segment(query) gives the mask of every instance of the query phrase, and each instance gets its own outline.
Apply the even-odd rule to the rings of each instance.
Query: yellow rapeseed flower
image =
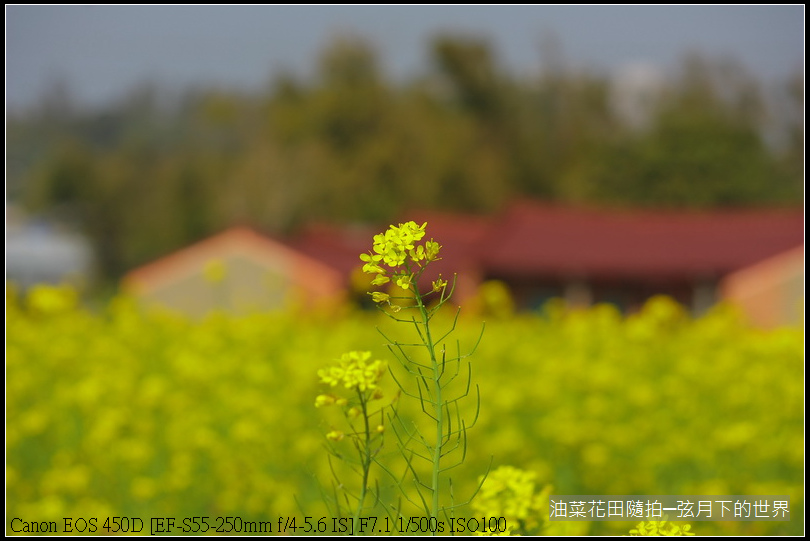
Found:
[[[317,395],[315,402],[315,407],[323,407],[333,405],[335,402],[335,397],[332,395]]]
[[[78,304],[78,294],[73,288],[68,285],[60,286],[53,286],[42,284],[32,287],[29,291],[27,297],[27,303],[32,312],[43,314],[54,314],[68,312],[74,309]]]
[[[434,292],[438,292],[445,288],[447,286],[448,282],[440,278],[432,282],[432,291]]]
[[[369,361],[372,352],[351,351],[342,355],[333,366],[318,371],[321,382],[334,386],[342,383],[348,390],[356,387],[361,391],[368,389],[375,389],[377,383],[383,375],[385,370],[385,364],[379,360]]]
[[[372,299],[374,302],[381,303],[389,301],[390,297],[388,294],[381,292],[372,292],[371,295],[372,295]]]
[[[428,262],[433,261],[439,259],[438,254],[441,248],[441,245],[431,239],[431,241],[426,242],[425,244],[426,258]]]
[[[362,272],[376,275],[370,284],[380,286],[395,280],[396,285],[406,291],[414,290],[417,278],[425,264],[438,259],[441,246],[432,239],[422,244],[417,244],[425,237],[426,222],[419,226],[413,220],[396,226],[391,225],[387,231],[373,236],[372,250],[359,256],[364,263]],[[402,307],[390,303],[390,294],[379,292],[370,292],[375,303],[389,303],[393,312],[398,312]],[[433,283],[434,291],[438,291],[447,284],[441,278]]]
[[[386,232],[375,235],[371,254],[360,254],[360,258],[365,264],[362,271],[373,274],[384,274],[385,272],[380,263],[392,268],[402,267],[409,255],[412,261],[417,262],[423,259],[428,259],[431,251],[430,242],[423,246],[415,246],[425,235],[426,222],[419,226],[413,220],[397,226],[391,225]]]
[[[501,466],[489,474],[486,478],[477,497],[473,502],[473,509],[475,513],[490,517],[504,517],[510,522],[527,519],[532,516],[538,515],[540,511],[540,504],[535,494],[535,473],[508,466]]]
[[[408,290],[411,284],[410,280],[412,276],[408,274],[404,274],[396,277],[396,284],[404,290]]]

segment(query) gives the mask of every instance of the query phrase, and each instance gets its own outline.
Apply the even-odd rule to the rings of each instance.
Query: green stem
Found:
[[[439,509],[439,483],[440,465],[444,427],[442,392],[442,388],[440,380],[441,374],[436,356],[429,325],[429,316],[415,282],[413,286],[418,307],[422,317],[422,321],[425,331],[423,342],[429,353],[433,373],[432,377],[434,406],[434,410],[436,422],[436,442],[433,451],[433,466],[431,486],[432,490],[432,499],[431,518],[438,519]]]
[[[363,391],[357,390],[359,397],[364,423],[364,430],[365,439],[363,447],[361,451],[361,457],[363,474],[362,478],[361,491],[356,511],[355,511],[353,524],[356,524],[361,514],[367,492],[367,488],[370,468],[372,460],[371,445],[371,434],[368,415],[366,398]]]

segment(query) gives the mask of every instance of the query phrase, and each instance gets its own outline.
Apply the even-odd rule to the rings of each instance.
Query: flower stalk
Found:
[[[420,340],[416,343],[405,344],[391,339],[381,332],[389,343],[389,349],[410,376],[415,378],[417,392],[413,393],[391,372],[403,395],[419,400],[422,412],[433,422],[433,435],[429,439],[415,426],[411,427],[400,418],[397,409],[391,416],[392,426],[417,491],[419,503],[414,500],[404,491],[404,497],[422,509],[429,518],[438,520],[442,514],[452,517],[455,509],[470,502],[457,503],[452,500],[452,481],[447,477],[447,490],[450,494],[451,502],[442,501],[446,471],[463,464],[466,455],[467,429],[473,426],[477,419],[480,398],[476,397],[476,415],[469,427],[460,415],[458,402],[469,395],[471,384],[469,360],[467,363],[467,379],[464,391],[453,395],[449,385],[461,374],[462,361],[473,353],[448,358],[446,345],[441,347],[441,356],[437,355],[438,345],[454,331],[458,312],[449,331],[436,339],[431,320],[452,295],[452,288],[448,292],[448,282],[440,277],[432,281],[430,290],[422,292],[419,287],[422,276],[430,263],[439,259],[441,246],[432,239],[420,244],[425,235],[426,222],[419,227],[414,221],[396,226],[392,226],[385,233],[375,236],[372,251],[359,257],[366,263],[363,270],[376,275],[372,285],[391,283],[391,288],[404,290],[404,295],[397,296],[376,291],[369,293],[381,309],[395,321],[413,325]],[[430,465],[429,481],[423,479],[412,460],[419,457]],[[427,354],[427,363],[418,360],[418,356],[411,353],[411,347],[424,348]],[[414,309],[418,314],[409,318],[397,315],[404,309]],[[429,296],[438,294],[439,298],[431,308],[427,301]],[[455,426],[452,414],[455,409]]]
[[[372,250],[360,255],[364,272],[374,275],[372,286],[385,287],[387,291],[372,291],[368,293],[381,310],[392,319],[415,329],[419,341],[401,342],[390,338],[378,330],[388,342],[388,348],[413,383],[396,375],[395,371],[380,360],[371,361],[371,353],[354,351],[345,354],[329,367],[318,371],[322,383],[356,390],[356,397],[351,401],[331,395],[322,395],[316,398],[316,406],[337,405],[344,408],[344,414],[352,429],[349,433],[333,430],[326,439],[336,443],[348,437],[354,442],[357,453],[354,463],[361,478],[359,491],[350,495],[332,470],[338,485],[345,493],[347,503],[353,499],[351,515],[356,519],[380,502],[380,489],[370,487],[370,472],[374,464],[392,478],[403,499],[412,504],[429,519],[429,524],[438,525],[440,518],[452,520],[456,509],[469,503],[481,487],[482,480],[471,497],[463,502],[455,502],[449,471],[465,462],[467,446],[467,432],[477,421],[480,399],[476,385],[476,412],[471,424],[462,419],[459,402],[469,396],[471,388],[471,367],[468,358],[477,346],[468,354],[448,355],[445,340],[454,331],[458,318],[457,311],[449,330],[437,335],[432,319],[452,296],[455,278],[451,287],[440,275],[432,281],[430,289],[420,290],[421,279],[429,264],[439,259],[441,245],[432,239],[423,242],[427,223],[406,222],[374,236]],[[417,422],[400,413],[400,401],[394,399],[387,418],[404,463],[403,473],[399,475],[378,457],[385,428],[382,418],[382,408],[372,413],[368,403],[381,397],[377,383],[387,370],[399,388],[397,395],[417,401],[426,420]],[[400,505],[381,504],[392,519],[402,517]],[[380,414],[382,421],[373,428],[372,416]],[[344,507],[336,491],[335,501],[340,512]],[[376,497],[373,505],[367,506],[366,501],[373,492]],[[353,422],[362,417],[362,426],[355,428]]]
[[[317,371],[322,383],[334,388],[342,385],[345,389],[355,391],[352,400],[331,394],[323,394],[316,397],[315,407],[339,406],[350,429],[348,434],[340,430],[333,430],[326,434],[326,440],[338,444],[348,437],[353,442],[357,456],[355,464],[359,465],[361,481],[358,493],[349,492],[333,470],[333,474],[339,487],[343,487],[345,499],[349,508],[345,510],[356,521],[360,518],[362,513],[368,510],[366,501],[370,493],[370,472],[376,455],[382,447],[384,426],[381,422],[372,430],[371,416],[381,413],[382,408],[372,413],[371,401],[382,399],[384,395],[378,385],[386,370],[385,362],[378,360],[370,361],[372,352],[364,351],[352,351],[344,354],[330,366]],[[335,506],[335,516],[343,516],[344,508],[341,497],[336,495],[333,502]],[[332,449],[332,454],[344,460],[344,454]],[[355,424],[359,418],[362,424],[358,429]]]

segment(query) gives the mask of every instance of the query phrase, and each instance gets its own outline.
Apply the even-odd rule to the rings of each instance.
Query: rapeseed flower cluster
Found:
[[[28,293],[27,300],[28,307],[32,313],[37,313],[41,315],[51,315],[70,312],[78,306],[78,294],[74,289],[67,285],[59,286],[52,286],[43,284],[32,287]]]
[[[368,253],[361,254],[360,258],[364,263],[363,272],[376,275],[371,285],[380,286],[392,282],[405,291],[411,290],[424,266],[437,259],[441,246],[432,239],[422,244],[417,244],[425,237],[426,222],[419,226],[413,220],[397,226],[391,225],[386,232],[373,236],[373,249]],[[379,292],[371,292],[372,298],[377,303],[390,302],[390,294]],[[440,279],[432,284],[436,292],[447,284]]]
[[[371,352],[365,351],[351,351],[342,355],[333,366],[317,371],[321,381],[334,387],[342,383],[346,389],[352,389],[356,387],[360,392],[369,389],[376,389],[376,385],[385,373],[386,365],[381,359],[368,362],[371,357]],[[327,405],[328,400],[321,395],[319,399],[322,405]]]
[[[502,466],[489,473],[484,481],[478,494],[472,504],[475,514],[487,517],[505,517],[508,524],[519,524],[524,525],[535,520],[541,513],[541,499],[535,494],[536,476],[534,472],[526,471],[510,466]]]
[[[396,441],[393,424],[375,410],[388,401],[373,401],[366,416],[353,393],[324,384],[323,392],[351,398],[344,408],[336,395],[330,408],[313,408],[321,361],[380,339],[374,327],[390,323],[386,314],[351,315],[329,321],[293,313],[264,313],[238,317],[216,317],[194,322],[138,309],[135,303],[118,298],[95,311],[82,309],[74,292],[55,302],[36,291],[7,296],[6,477],[8,515],[58,521],[70,516],[120,516],[135,508],[148,517],[210,509],[213,513],[263,522],[268,515],[301,516],[301,508],[321,511],[321,493],[313,478],[327,479],[333,474],[322,456],[324,443],[349,456],[367,417],[374,450],[385,436],[388,450]],[[762,332],[743,325],[729,311],[717,310],[693,321],[687,314],[666,325],[651,305],[628,319],[600,307],[574,312],[547,312],[488,321],[487,338],[476,352],[481,395],[486,400],[477,429],[487,437],[468,448],[464,471],[485,468],[493,454],[501,464],[532,465],[538,479],[556,483],[562,493],[619,494],[657,494],[664,486],[679,494],[787,494],[801,504],[804,496],[804,327]],[[750,522],[702,522],[690,529],[704,535],[801,535],[802,520]],[[543,524],[542,534],[565,525],[590,525],[581,533],[626,534],[636,523],[554,521]],[[467,494],[477,487],[477,475],[454,478],[455,494]],[[476,341],[479,329],[461,324],[456,332],[462,344]],[[363,394],[370,396],[393,381],[383,379]],[[406,422],[421,420],[403,407]],[[316,464],[315,474],[296,464]],[[387,423],[383,435],[374,430],[380,422]],[[303,429],[323,423],[323,432]],[[440,311],[436,321],[451,323]],[[510,521],[512,533],[525,533]]]

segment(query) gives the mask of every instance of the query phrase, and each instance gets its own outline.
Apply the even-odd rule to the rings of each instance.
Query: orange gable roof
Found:
[[[244,227],[235,227],[131,271],[122,279],[125,288],[137,294],[146,294],[169,285],[199,271],[208,263],[214,260],[237,256],[249,259],[256,263],[278,272],[287,274],[293,282],[302,286],[316,294],[332,294],[341,289],[343,284],[343,277],[339,272],[323,263],[298,252],[279,242],[259,234],[251,229]]]
[[[799,324],[803,316],[804,308],[804,269],[805,263],[804,244],[797,247],[736,271],[726,276],[720,283],[721,297],[738,305],[745,312],[752,323],[765,328],[771,328],[787,324]]]

